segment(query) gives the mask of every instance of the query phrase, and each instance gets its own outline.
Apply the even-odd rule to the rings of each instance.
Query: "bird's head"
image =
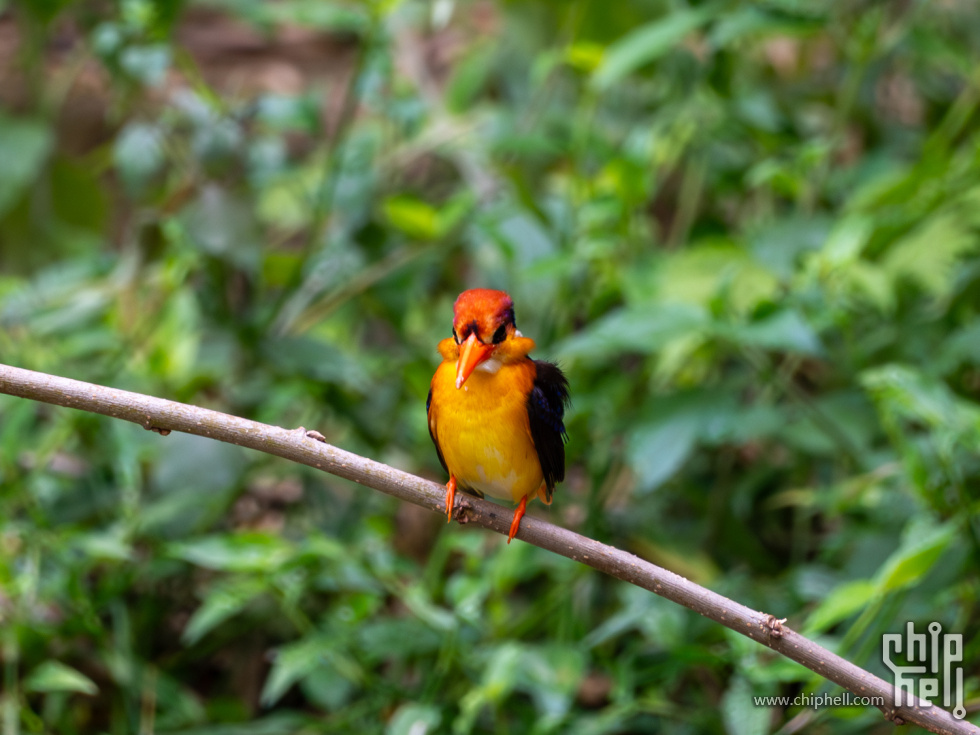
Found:
[[[440,351],[446,359],[457,359],[456,388],[461,388],[470,375],[481,365],[490,372],[495,372],[501,364],[525,357],[534,346],[533,340],[524,337],[516,328],[513,303],[509,295],[502,291],[486,289],[473,289],[461,293],[454,305],[453,338],[440,343]]]

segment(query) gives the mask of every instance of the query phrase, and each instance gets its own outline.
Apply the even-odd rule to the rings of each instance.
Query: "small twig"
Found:
[[[0,365],[0,393],[92,412],[137,423],[148,428],[179,431],[210,438],[269,453],[351,480],[439,513],[443,514],[446,487],[332,446],[308,435],[306,429],[288,430],[189,405],[8,366]],[[689,608],[793,660],[860,697],[882,698],[882,711],[890,721],[914,723],[935,733],[980,735],[980,729],[968,722],[954,719],[948,711],[918,701],[895,708],[893,686],[797,633],[772,615],[755,611],[634,555],[533,517],[525,516],[516,538],[579,562]],[[484,500],[469,497],[457,503],[452,516],[459,522],[473,523],[506,535],[511,521],[511,510]]]

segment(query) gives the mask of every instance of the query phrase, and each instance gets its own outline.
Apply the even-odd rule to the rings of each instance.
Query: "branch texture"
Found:
[[[445,490],[443,486],[307,437],[304,430],[288,430],[189,405],[8,366],[0,365],[0,393],[82,410],[130,421],[164,434],[174,430],[205,437],[265,452],[333,474],[440,513],[444,512]],[[536,518],[525,516],[516,538],[582,563],[617,578],[643,588],[705,616],[793,660],[860,697],[881,697],[885,717],[897,724],[914,723],[934,733],[980,733],[980,729],[965,721],[956,720],[947,711],[920,701],[895,708],[893,685],[858,667],[785,626],[776,616],[753,610],[634,555]],[[469,497],[457,502],[453,518],[462,523],[473,523],[506,535],[511,521],[510,510],[485,500]]]

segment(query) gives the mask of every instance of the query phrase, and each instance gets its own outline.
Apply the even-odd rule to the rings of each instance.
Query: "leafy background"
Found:
[[[882,2],[680,0],[266,2],[0,1],[0,346],[3,362],[211,407],[278,425],[316,427],[334,444],[442,481],[422,407],[456,294],[469,286],[502,287],[513,293],[522,330],[567,371],[572,385],[568,479],[544,517],[641,555],[788,623],[882,676],[880,634],[934,621],[964,636],[968,704],[979,702],[980,487],[980,135],[980,6],[968,0]],[[752,695],[840,692],[804,670],[686,610],[537,549],[444,521],[360,487],[234,447],[176,434],[164,437],[104,418],[0,396],[0,611],[3,733],[630,733],[892,732],[875,708],[753,708]]]

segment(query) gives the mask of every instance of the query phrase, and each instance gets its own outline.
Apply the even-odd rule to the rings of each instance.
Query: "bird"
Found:
[[[429,431],[442,466],[449,475],[446,496],[447,522],[451,521],[457,489],[482,497],[488,495],[518,503],[508,535],[508,545],[517,533],[529,499],[540,498],[546,505],[551,503],[556,484],[564,480],[566,431],[563,417],[570,400],[568,381],[560,368],[553,363],[528,357],[536,343],[517,330],[513,301],[505,291],[474,288],[461,293],[454,304],[452,337],[441,340],[437,348],[443,359],[432,379],[426,405]]]

